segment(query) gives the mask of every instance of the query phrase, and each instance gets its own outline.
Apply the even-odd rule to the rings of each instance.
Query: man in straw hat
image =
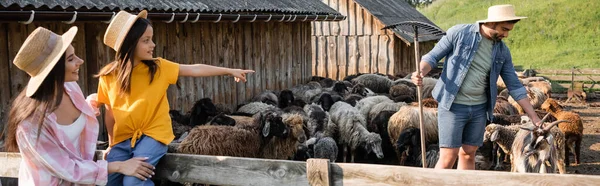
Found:
[[[422,76],[427,74],[432,68],[437,66],[437,62],[445,57],[442,73],[438,82],[432,92],[432,96],[439,102],[438,118],[440,157],[435,167],[439,169],[447,169],[452,167],[458,157],[458,169],[466,170],[475,168],[475,152],[482,144],[486,121],[492,121],[494,108],[498,91],[496,83],[500,75],[503,79],[511,96],[519,103],[535,124],[540,121],[528,99],[526,90],[516,76],[509,49],[502,41],[514,27],[517,22],[527,17],[516,16],[513,5],[497,5],[489,7],[487,19],[478,21],[474,24],[462,24],[451,27],[431,51],[422,57],[420,64],[421,74],[413,73],[412,78],[416,85],[422,86]]]

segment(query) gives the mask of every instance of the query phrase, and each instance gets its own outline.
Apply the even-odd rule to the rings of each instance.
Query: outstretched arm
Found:
[[[179,64],[179,76],[202,77],[216,76],[223,75],[230,75],[235,77],[236,82],[242,81],[246,82],[246,74],[255,72],[252,70],[234,69],[214,66],[202,64],[195,64],[191,65]]]

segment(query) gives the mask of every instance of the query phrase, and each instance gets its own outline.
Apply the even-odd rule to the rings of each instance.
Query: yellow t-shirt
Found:
[[[131,86],[130,93],[119,95],[116,72],[99,78],[98,93],[98,102],[104,104],[108,104],[112,109],[115,121],[113,129],[113,140],[110,144],[112,146],[131,138],[131,147],[133,148],[136,142],[143,134],[152,138],[164,144],[169,144],[174,138],[172,127],[171,119],[169,115],[169,105],[167,97],[167,89],[170,84],[175,84],[178,78],[179,70],[179,64],[160,58],[154,62],[158,63],[158,67],[153,80],[150,84],[149,66],[141,63],[135,66],[131,75]]]

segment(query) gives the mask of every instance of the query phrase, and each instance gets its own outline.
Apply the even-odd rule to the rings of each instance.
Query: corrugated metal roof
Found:
[[[342,15],[319,0],[1,0],[0,6],[4,7],[15,6],[22,8],[29,6],[36,8],[40,8],[46,6],[50,9],[56,9],[60,10],[64,9],[73,8],[77,10],[84,9],[90,10],[94,9],[103,10],[119,10],[128,9],[132,10],[139,9],[147,9],[151,11],[182,12],[211,12],[216,13],[239,12],[260,12],[271,13],[294,14],[319,14],[324,15],[328,14],[335,15]]]
[[[439,27],[436,25],[427,18],[413,7],[403,0],[353,0],[367,10],[374,16],[379,20],[386,26],[392,25],[396,23],[407,21],[418,21],[427,23]],[[413,43],[413,37],[410,35],[408,35],[401,31],[396,29],[392,29],[393,31],[407,41]],[[437,40],[441,38],[441,36],[422,36],[424,37],[419,37],[419,41],[424,41]],[[409,33],[413,33],[413,30],[404,30]],[[399,27],[398,29],[405,29]]]

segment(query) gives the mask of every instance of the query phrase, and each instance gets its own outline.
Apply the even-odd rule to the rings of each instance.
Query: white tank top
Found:
[[[57,123],[58,129],[63,131],[66,135],[69,141],[73,142],[74,145],[77,150],[80,151],[80,147],[79,142],[80,135],[84,128],[85,127],[86,119],[85,115],[82,112],[79,117],[76,120],[76,121],[71,124],[67,125],[61,125]]]

